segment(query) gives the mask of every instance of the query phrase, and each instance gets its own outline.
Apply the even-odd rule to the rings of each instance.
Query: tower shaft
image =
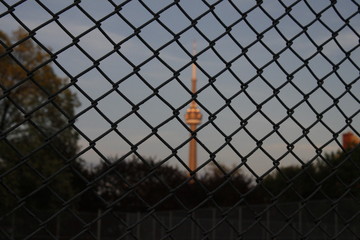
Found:
[[[189,167],[191,171],[195,171],[197,167],[197,143],[195,138],[193,138],[190,140],[189,147]],[[196,131],[197,126],[193,124],[194,125],[190,125],[191,132],[192,131]]]
[[[187,110],[185,116],[186,123],[189,125],[191,132],[191,137],[195,131],[196,133],[197,127],[197,125],[201,123],[202,114],[200,112],[195,101],[194,100],[190,103],[190,107]],[[189,147],[189,168],[191,171],[195,171],[197,167],[197,143],[195,138],[194,137],[190,140]],[[197,77],[196,76],[196,66],[194,63],[192,64],[191,87],[192,93],[196,93],[197,89],[196,88]],[[195,54],[195,43],[193,46],[193,54]]]

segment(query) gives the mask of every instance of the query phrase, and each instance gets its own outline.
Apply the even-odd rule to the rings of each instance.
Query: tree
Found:
[[[237,203],[244,198],[244,194],[248,192],[251,188],[251,179],[245,176],[240,169],[233,171],[228,167],[222,165],[211,163],[208,167],[205,175],[200,179],[206,187],[209,192],[213,192],[213,196],[212,198],[216,203],[217,205],[224,206],[232,206]]]
[[[296,201],[300,201],[309,197],[315,191],[317,182],[316,177],[317,168],[313,165],[304,165],[303,167],[296,165],[291,165],[289,166],[281,167],[274,173],[269,175],[264,179],[263,186],[270,195],[264,193],[265,201],[269,201],[272,199],[277,199],[281,201],[291,202]]]
[[[213,199],[217,206],[231,206],[237,203],[245,197],[241,194],[247,193],[250,189],[251,180],[243,175],[241,171],[232,171],[225,166],[221,166],[221,171],[217,166],[213,165],[207,169],[206,174],[197,176],[196,180],[190,181],[189,177],[186,172],[182,172],[178,168],[164,164],[157,163],[151,158],[141,158],[133,156],[131,159],[122,159],[110,158],[109,162],[101,164],[94,168],[92,179],[99,179],[95,187],[97,197],[92,195],[91,199],[96,199],[101,204],[96,207],[113,207],[113,208],[127,211],[144,210],[154,208],[158,210],[173,209],[190,209],[198,206],[203,207],[214,207]],[[212,200],[207,200],[211,192]],[[88,208],[96,208],[93,205]]]
[[[103,200],[103,207],[107,207],[111,206],[115,209],[119,209],[128,211],[137,210],[142,210],[153,207],[157,209],[173,209],[179,207],[177,201],[171,192],[172,189],[178,186],[186,181],[187,176],[176,168],[171,166],[158,164],[152,158],[143,159],[133,156],[132,158],[119,160],[111,157],[108,163],[102,163],[93,169],[93,179],[100,178],[95,187],[99,199]],[[163,198],[168,200],[162,202]]]
[[[8,207],[15,204],[18,199],[28,197],[26,203],[33,208],[47,208],[68,198],[72,194],[70,166],[51,178],[47,179],[57,172],[67,161],[73,157],[78,149],[77,141],[79,136],[69,123],[74,120],[75,108],[80,105],[77,97],[70,89],[66,88],[67,80],[57,77],[51,65],[50,56],[43,51],[23,30],[18,30],[10,37],[0,30],[0,172],[3,182],[3,187],[0,187],[0,193],[8,203],[1,206]]]
[[[360,182],[359,178],[360,164],[360,152],[359,145],[344,151],[333,152],[320,158],[315,162],[302,166],[291,166],[281,167],[275,172],[264,179],[263,186],[264,189],[263,194],[266,202],[272,199],[277,199],[281,201],[297,201],[308,198],[313,199],[325,199],[354,198],[360,198]]]
[[[323,159],[319,159],[317,177],[318,181],[323,181],[323,192],[328,198],[350,197],[350,198],[355,197],[360,198],[360,180],[359,176],[360,168],[360,145],[354,145],[352,148],[346,149],[343,151],[334,152],[326,155]]]

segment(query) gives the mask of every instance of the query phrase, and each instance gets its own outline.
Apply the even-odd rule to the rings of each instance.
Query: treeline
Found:
[[[348,198],[359,199],[360,195],[360,144],[344,151],[334,152],[318,158],[315,162],[307,163],[302,166],[294,166],[282,167],[272,174],[266,177],[262,185],[265,187],[268,194],[262,194],[265,202],[276,200],[277,201],[304,201],[324,199],[339,199]]]
[[[134,210],[163,209],[184,209],[196,207],[223,206],[230,206],[241,199],[246,192],[251,188],[251,179],[246,177],[239,170],[228,176],[223,175],[231,171],[223,166],[219,168],[213,164],[207,169],[206,174],[198,175],[191,179],[186,172],[181,171],[176,167],[165,164],[160,164],[152,159],[142,159],[135,157],[117,162],[113,159],[110,164],[103,163],[87,172],[90,179],[99,179],[95,184],[93,190],[93,198],[97,198],[96,204],[104,208],[112,207],[116,209],[129,211]],[[95,206],[90,206],[90,208],[95,208]]]
[[[360,198],[360,153],[359,146],[343,152],[327,154],[314,162],[299,166],[280,167],[258,182],[253,178],[245,175],[240,169],[236,170],[210,162],[204,174],[197,174],[193,179],[189,177],[187,172],[181,171],[176,167],[160,163],[151,159],[142,159],[135,157],[123,160],[112,159],[109,163],[103,163],[91,169],[86,170],[87,179],[93,184],[87,195],[83,195],[78,207],[88,210],[100,208],[110,208],[126,211],[144,210],[187,209],[198,207],[202,208],[215,207],[232,207],[237,205],[270,203],[275,201],[282,202],[295,202],[327,199]],[[79,188],[85,188],[86,184]]]
[[[149,159],[138,158],[134,156],[128,159],[113,158],[92,168],[85,164],[77,162],[68,165],[64,164],[65,168],[59,175],[42,181],[36,176],[29,177],[29,172],[40,171],[38,168],[23,170],[15,174],[5,175],[2,179],[1,197],[2,201],[1,212],[15,208],[21,204],[31,209],[44,210],[59,209],[67,205],[80,211],[95,211],[99,209],[111,209],[123,211],[139,211],[200,208],[217,207],[230,207],[238,205],[249,204],[269,203],[274,201],[283,202],[305,201],[325,199],[360,198],[360,182],[359,178],[360,162],[360,152],[358,148],[346,152],[329,154],[313,163],[302,166],[294,166],[280,167],[257,184],[253,179],[242,174],[241,170],[231,171],[233,169],[211,163],[206,172],[193,178],[189,177],[186,172],[181,171],[176,167],[165,164]],[[0,165],[1,173],[7,173],[8,169],[2,161]]]

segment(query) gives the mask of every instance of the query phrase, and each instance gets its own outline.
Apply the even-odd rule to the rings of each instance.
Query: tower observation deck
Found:
[[[191,132],[192,133],[196,131],[198,125],[201,123],[202,115],[195,101],[194,100],[190,103],[190,107],[187,110],[185,116],[185,120],[188,125],[189,125]],[[191,171],[194,171],[197,167],[197,143],[195,138],[190,139],[189,148],[189,167]],[[192,67],[192,73],[191,77],[192,89],[192,93],[196,93],[196,84],[197,80],[196,73],[196,66],[193,62]],[[195,45],[194,43],[193,45],[193,52],[194,56],[196,54]]]

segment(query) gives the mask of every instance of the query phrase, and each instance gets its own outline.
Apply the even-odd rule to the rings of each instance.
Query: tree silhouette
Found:
[[[67,80],[57,77],[50,63],[50,56],[43,51],[23,30],[18,30],[10,37],[0,30],[0,167],[3,184],[0,190],[4,209],[9,208],[22,198],[27,197],[26,203],[30,206],[36,208],[48,208],[52,205],[60,204],[66,199],[70,197],[72,190],[70,169],[65,169],[57,173],[59,169],[63,167],[65,162],[71,159],[76,154],[78,136],[71,126],[75,110],[79,103],[75,94],[66,87]]]
[[[218,205],[223,206],[232,206],[244,198],[243,194],[247,193],[250,189],[251,179],[247,177],[238,169],[234,171],[232,168],[222,165],[212,163],[208,165],[206,173],[201,179],[203,183],[207,188],[209,192],[213,192],[213,196],[212,198]]]
[[[99,200],[99,207],[112,208],[128,211],[156,209],[189,209],[199,205],[202,207],[213,207],[214,200],[217,206],[231,206],[236,203],[242,198],[242,194],[247,192],[250,188],[250,179],[246,177],[238,170],[233,172],[230,169],[223,166],[219,169],[215,166],[210,167],[204,175],[198,176],[192,182],[186,172],[181,171],[176,167],[154,161],[155,159],[138,157],[133,156],[131,159],[112,158],[106,163],[102,163],[93,169],[92,174],[92,179],[99,179],[95,187],[96,196],[90,198]],[[213,192],[211,199],[209,199],[209,193]]]
[[[151,208],[162,209],[176,208],[177,202],[170,190],[187,180],[186,176],[174,167],[157,163],[152,158],[144,159],[133,156],[132,158],[119,160],[111,157],[108,163],[102,163],[92,170],[93,178],[100,178],[95,187],[97,195],[105,202],[103,207],[112,207],[118,209],[130,211],[133,210],[139,210]]]
[[[281,167],[274,173],[266,177],[263,184],[265,188],[270,192],[270,195],[266,195],[265,201],[270,201],[273,199],[277,199],[281,201],[285,201],[290,202],[300,201],[308,198],[316,189],[316,185],[317,181],[316,176],[316,168],[312,165],[307,165],[303,167],[295,165],[290,165],[292,166]]]
[[[351,197],[360,197],[360,179],[359,175],[360,169],[360,145],[354,145],[353,148],[346,149],[343,151],[339,151],[335,153],[327,154],[323,159],[319,160],[317,177],[319,181],[323,181],[324,183],[322,187],[325,195],[330,198]]]
[[[270,201],[276,199],[282,201],[297,201],[304,200],[325,199],[356,198],[360,198],[360,180],[359,176],[360,166],[360,155],[359,144],[350,149],[326,154],[315,162],[302,166],[295,166],[295,165],[278,168],[276,172],[266,177],[263,183],[264,188],[267,192],[263,191],[263,196],[265,201]]]

